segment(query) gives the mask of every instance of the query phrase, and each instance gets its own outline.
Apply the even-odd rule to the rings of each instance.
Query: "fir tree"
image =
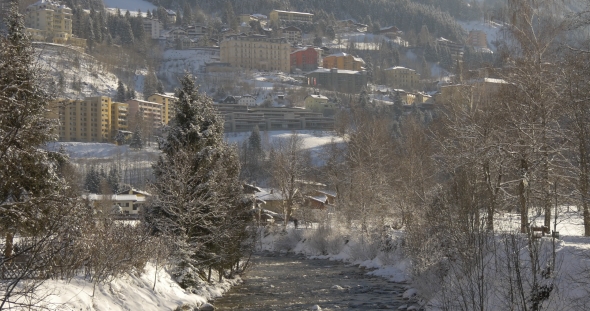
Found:
[[[139,126],[136,126],[131,138],[130,144],[129,146],[134,149],[136,149],[138,150],[143,148],[143,142],[141,130]]]
[[[115,100],[115,101],[120,102],[125,102],[126,100],[126,92],[125,87],[122,81],[120,80],[118,80],[117,94]]]
[[[155,231],[173,236],[175,241],[177,266],[177,274],[181,286],[186,288],[196,284],[199,272],[204,273],[209,267],[221,271],[234,265],[241,255],[241,246],[246,236],[246,225],[249,202],[241,193],[241,186],[238,178],[240,168],[236,151],[225,143],[223,135],[223,121],[213,108],[211,99],[199,93],[192,76],[188,75],[181,80],[182,89],[177,90],[176,115],[170,127],[168,137],[162,145],[162,154],[154,167],[156,180],[153,187],[156,199],[147,207],[146,220]]]

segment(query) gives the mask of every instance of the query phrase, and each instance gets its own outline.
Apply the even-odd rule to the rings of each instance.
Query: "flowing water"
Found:
[[[214,302],[216,310],[310,310],[317,309],[316,305],[323,310],[345,310],[349,309],[362,310],[394,310],[409,303],[401,297],[406,288],[403,284],[393,283],[383,278],[367,275],[365,270],[339,262],[324,260],[307,260],[302,255],[267,253],[260,253],[253,257],[254,267],[243,277],[244,283],[233,288],[222,297]]]

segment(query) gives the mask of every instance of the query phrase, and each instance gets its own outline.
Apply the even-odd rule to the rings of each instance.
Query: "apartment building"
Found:
[[[86,47],[86,39],[77,38],[72,35],[72,10],[68,7],[52,0],[39,0],[39,1],[27,7],[25,14],[25,25],[32,36],[34,40],[44,40],[59,44],[70,44],[75,46]]]
[[[162,123],[167,125],[173,117],[174,117],[175,113],[173,105],[178,100],[176,97],[164,94],[160,94],[156,93],[147,98],[149,102],[162,104],[161,113],[161,117]]]
[[[395,66],[384,70],[385,79],[387,85],[398,89],[411,90],[415,90],[419,88],[420,76],[415,70],[399,66]]]
[[[282,21],[288,21],[309,22],[313,22],[313,18],[314,14],[309,13],[290,11],[274,10],[270,12],[269,18],[273,22],[279,23]]]
[[[153,128],[161,128],[163,123],[162,119],[163,105],[162,103],[153,102],[141,100],[133,99],[126,102],[129,107],[129,118],[134,118],[140,110],[143,115],[143,119],[153,122]]]
[[[163,25],[162,24],[159,20],[155,19],[147,19],[147,18],[143,20],[144,26],[144,32],[152,39],[159,39],[161,33],[163,29]]]
[[[320,68],[307,74],[309,85],[318,86],[328,90],[346,93],[359,93],[367,84],[367,76],[365,71],[340,70],[335,68],[331,69]]]
[[[119,130],[127,130],[127,115],[128,105],[124,103],[113,103],[109,97],[100,96],[102,97],[89,97],[83,100],[59,100],[50,104],[50,111],[47,115],[51,118],[58,119],[60,123],[58,130],[59,141],[101,142],[111,141]]]
[[[261,108],[263,107],[250,108],[246,105],[232,104],[215,104],[214,106],[225,119],[224,127],[226,132],[232,132],[251,131],[256,125],[261,130],[265,131],[280,130],[302,130],[306,129],[315,130],[334,130],[334,118],[324,117],[321,113],[317,113],[306,109],[298,108],[280,108],[276,107],[270,108]]]
[[[285,37],[289,43],[293,45],[297,45],[302,43],[302,30],[298,28],[293,26],[288,26],[290,27],[281,28],[281,36]]]
[[[478,30],[471,30],[469,33],[467,41],[467,45],[472,46],[478,48],[488,48],[487,39],[487,35],[484,31]]]
[[[321,59],[322,50],[318,48],[312,47],[304,47],[291,52],[290,56],[291,66],[291,70],[300,69],[306,71],[314,70],[318,68],[321,64],[322,58]]]
[[[359,71],[364,70],[365,63],[362,58],[355,57],[349,54],[341,52],[341,53],[332,54],[324,57],[323,62],[323,67],[327,69],[338,68],[336,69]]]
[[[239,67],[267,71],[275,71],[290,72],[290,45],[285,38],[271,38],[261,35],[252,35],[248,36],[242,35],[233,35],[225,38],[220,45],[220,57],[222,63],[228,63],[235,67]]]

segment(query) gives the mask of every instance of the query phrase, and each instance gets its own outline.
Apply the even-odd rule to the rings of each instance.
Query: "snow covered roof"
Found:
[[[323,99],[327,100],[329,99],[325,96],[321,95],[312,94],[307,96],[317,99]]]
[[[340,69],[334,69],[337,73],[346,74],[361,74],[361,71],[346,70]],[[319,68],[314,71],[310,72],[310,74],[313,73],[317,72],[318,73],[330,73],[332,69],[320,68]]]
[[[339,52],[337,53],[331,54],[325,57],[340,57],[347,56],[348,54],[343,52]]]
[[[274,11],[281,13],[293,13],[307,15],[313,16],[315,14],[302,12],[291,11],[275,10]]]
[[[395,66],[391,67],[383,70],[402,70],[402,69],[404,70],[415,71],[415,70],[408,68],[400,66]]]
[[[117,202],[124,201],[143,202],[145,201],[145,197],[139,197],[136,195],[125,194],[115,195],[106,195],[94,194],[90,194],[86,197],[91,201],[110,200]]]
[[[328,196],[335,197],[337,197],[337,195],[335,191],[327,190],[316,190],[316,192],[324,194]]]
[[[256,199],[259,199],[265,201],[281,201],[284,199],[282,195],[279,190],[270,188],[261,188],[262,191],[255,194]]]
[[[309,199],[325,204],[327,203],[328,197],[324,195],[320,196],[308,196]]]

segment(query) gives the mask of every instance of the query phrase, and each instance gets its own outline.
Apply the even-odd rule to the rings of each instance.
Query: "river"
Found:
[[[403,284],[393,283],[383,278],[367,275],[364,269],[338,262],[326,260],[307,260],[303,255],[267,253],[256,254],[252,259],[254,265],[243,277],[244,283],[234,287],[221,298],[217,299],[214,303],[216,310],[316,310],[318,305],[322,310],[344,310],[348,309],[363,310],[395,310],[399,307],[409,303],[401,297],[406,288]]]

